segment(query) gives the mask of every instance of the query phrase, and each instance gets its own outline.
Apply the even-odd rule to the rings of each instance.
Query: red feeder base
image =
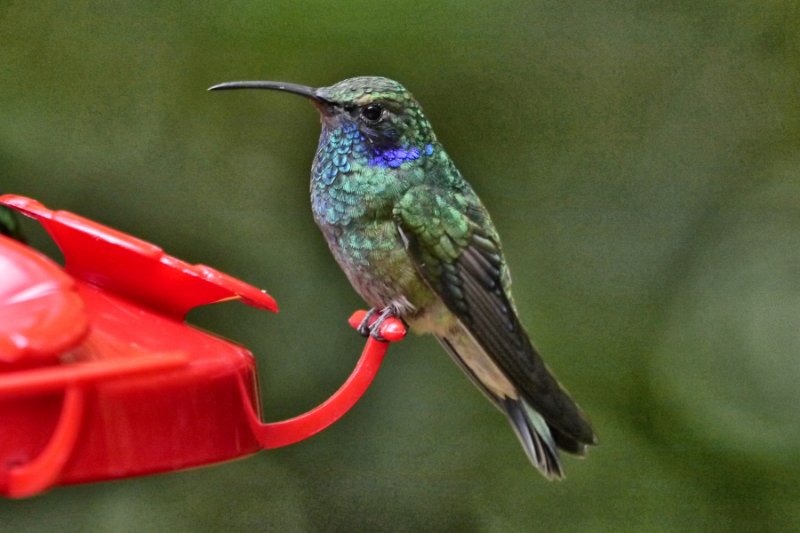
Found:
[[[30,496],[57,484],[78,483],[168,471],[233,459],[264,449],[292,444],[318,433],[344,415],[362,396],[376,374],[388,345],[370,338],[353,373],[337,392],[318,408],[289,420],[268,424],[261,423],[254,359],[249,350],[183,323],[187,311],[196,306],[235,298],[255,307],[277,311],[275,301],[264,292],[206,266],[186,264],[150,244],[66,212],[53,212],[31,199],[5,195],[0,202],[40,221],[65,254],[64,270],[28,247],[0,235],[0,493],[12,497]],[[398,340],[406,333],[401,321],[388,320],[381,329],[385,339]],[[351,324],[358,325],[364,311],[352,315]]]

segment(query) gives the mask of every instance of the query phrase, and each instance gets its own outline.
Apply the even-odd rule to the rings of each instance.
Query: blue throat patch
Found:
[[[428,144],[421,148],[414,146],[403,146],[384,149],[378,148],[369,148],[366,139],[354,124],[348,124],[341,128],[331,131],[321,136],[314,172],[314,178],[326,185],[331,185],[339,173],[345,174],[351,171],[350,157],[354,156],[358,159],[367,159],[367,166],[375,166],[387,168],[398,168],[405,163],[419,159],[420,157],[432,155],[434,151],[433,144]]]

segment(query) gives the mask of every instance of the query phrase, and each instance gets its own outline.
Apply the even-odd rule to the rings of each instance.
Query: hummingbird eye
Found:
[[[383,113],[383,109],[380,105],[376,104],[370,104],[361,110],[362,117],[371,122],[378,121],[381,117]]]

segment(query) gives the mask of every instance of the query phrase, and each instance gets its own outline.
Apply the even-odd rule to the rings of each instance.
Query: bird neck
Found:
[[[385,146],[377,145],[364,136],[353,123],[345,123],[333,127],[326,124],[323,127],[313,167],[313,179],[325,185],[333,184],[340,175],[350,173],[357,168],[363,171],[384,171],[394,169],[405,169],[425,163],[440,148],[435,138],[425,141],[403,141]]]

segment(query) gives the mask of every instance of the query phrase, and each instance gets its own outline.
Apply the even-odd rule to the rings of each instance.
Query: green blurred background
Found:
[[[49,206],[73,211],[154,242],[187,261],[207,263],[266,289],[277,298],[283,311],[272,317],[232,303],[193,312],[192,321],[248,345],[258,357],[266,419],[275,420],[305,411],[331,394],[350,372],[363,342],[344,322],[361,304],[330,257],[308,207],[308,177],[319,128],[315,110],[300,98],[269,92],[206,93],[208,85],[236,79],[275,79],[324,86],[350,76],[370,74],[397,78],[415,93],[458,166],[484,199],[502,235],[523,319],[552,368],[591,416],[603,443],[583,461],[566,458],[567,481],[548,484],[530,467],[505,419],[471,386],[432,339],[412,337],[392,349],[373,387],[351,413],[323,434],[298,445],[211,468],[123,481],[57,489],[26,501],[0,501],[0,530],[7,531],[423,531],[786,531],[800,524],[800,327],[800,10],[796,1],[656,2],[603,1],[413,2],[72,2],[3,0],[0,9],[0,190],[35,197]],[[32,224],[25,224],[35,244],[45,241]]]

